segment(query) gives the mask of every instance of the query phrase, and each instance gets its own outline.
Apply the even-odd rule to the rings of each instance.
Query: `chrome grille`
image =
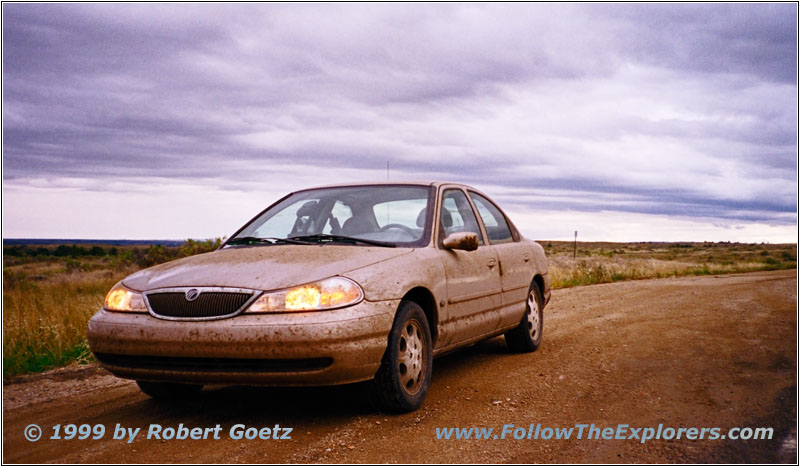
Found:
[[[152,314],[159,318],[178,320],[193,320],[216,319],[232,316],[244,309],[255,296],[254,291],[241,289],[228,290],[221,288],[182,288],[180,289],[157,290],[148,292],[145,295],[148,307]],[[191,299],[187,299],[187,291],[192,291],[191,295],[200,292],[197,296]]]

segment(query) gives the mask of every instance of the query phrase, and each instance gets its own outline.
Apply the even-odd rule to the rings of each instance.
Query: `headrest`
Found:
[[[449,228],[453,225],[453,221],[452,216],[450,212],[447,208],[443,208],[441,215],[443,224],[445,228]],[[417,226],[422,228],[424,227],[427,213],[427,209],[423,208],[420,212],[417,218],[416,222]]]
[[[296,217],[301,217],[308,216],[313,214],[317,205],[317,201],[308,201],[301,206],[296,212]]]
[[[421,228],[424,228],[425,222],[426,220],[427,208],[423,208],[419,213],[416,221],[416,225]]]
[[[451,212],[446,208],[442,208],[441,215],[442,222],[444,227],[448,228],[452,227],[453,223],[453,220]]]

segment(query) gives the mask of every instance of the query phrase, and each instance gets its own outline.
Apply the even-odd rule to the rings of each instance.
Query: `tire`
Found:
[[[523,353],[528,352],[532,352],[538,349],[542,340],[543,322],[543,302],[540,289],[534,281],[529,289],[525,312],[518,326],[505,334],[505,339],[508,346],[513,352]]]
[[[142,392],[155,399],[164,400],[173,400],[189,396],[198,392],[202,389],[203,385],[178,383],[141,381],[135,381]]]
[[[430,384],[432,365],[432,339],[426,316],[419,305],[410,301],[402,301],[399,307],[388,340],[388,344],[379,369],[368,387],[370,401],[375,408],[388,412],[401,413],[414,411],[422,405]]]

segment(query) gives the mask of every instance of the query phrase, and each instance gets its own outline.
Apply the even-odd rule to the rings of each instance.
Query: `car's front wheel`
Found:
[[[432,341],[431,334],[425,314],[419,305],[410,301],[403,301],[400,305],[388,341],[388,345],[379,369],[370,385],[369,389],[372,402],[377,408],[391,412],[411,412],[422,405],[430,383],[432,366]]]
[[[533,282],[530,287],[526,304],[525,313],[518,326],[505,334],[505,339],[508,346],[513,352],[532,352],[538,349],[542,339],[543,321],[543,302],[540,290],[537,284]]]
[[[136,381],[141,391],[155,399],[176,399],[190,395],[198,392],[202,389],[203,385],[178,383],[142,381]]]

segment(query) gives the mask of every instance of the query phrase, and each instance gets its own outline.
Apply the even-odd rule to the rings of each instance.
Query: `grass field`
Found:
[[[188,241],[179,247],[146,247],[94,245],[82,246],[5,246],[3,258],[3,374],[4,378],[63,365],[76,361],[92,361],[85,338],[87,321],[101,306],[106,293],[117,281],[138,269],[173,259],[211,250],[219,244],[219,240],[207,242]],[[572,242],[542,242],[550,261],[551,285],[556,288],[635,279],[796,268],[796,244],[678,243],[578,243],[574,258]]]
[[[218,240],[202,242],[188,241],[180,247],[151,246],[147,247],[89,245],[85,246],[4,246],[3,263],[3,377],[39,371],[77,361],[89,361],[93,359],[86,342],[87,320],[101,307],[106,293],[115,283],[138,269],[181,257],[212,250],[220,244]]]
[[[694,275],[703,275],[796,268],[796,244],[689,243],[578,243],[576,250],[571,242],[552,242],[542,241],[541,245],[545,248],[550,264],[551,287],[556,288],[629,280]]]

